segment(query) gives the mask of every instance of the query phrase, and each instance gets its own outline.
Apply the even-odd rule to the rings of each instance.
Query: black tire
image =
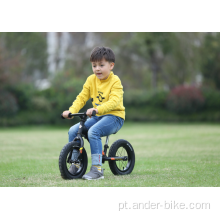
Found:
[[[129,160],[125,161],[114,161],[116,160],[109,161],[109,166],[111,170],[114,175],[123,175],[130,174],[133,170],[135,163],[135,154],[132,146],[128,141],[122,139],[115,141],[110,148],[109,152],[108,157],[120,157],[127,156]]]
[[[69,169],[71,165],[70,161],[69,161],[71,157],[73,149],[77,149],[79,152],[79,143],[72,141],[65,145],[61,151],[59,158],[59,167],[62,179],[77,179],[82,177],[85,173],[87,169],[88,161],[87,154],[85,148],[83,148],[82,152],[79,158],[80,167],[76,174],[74,174],[74,175],[69,172]]]

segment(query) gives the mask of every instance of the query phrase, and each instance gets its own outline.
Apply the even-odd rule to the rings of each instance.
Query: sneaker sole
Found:
[[[84,180],[93,180],[104,179],[104,176],[102,176],[100,177],[95,179],[89,178],[81,178]]]

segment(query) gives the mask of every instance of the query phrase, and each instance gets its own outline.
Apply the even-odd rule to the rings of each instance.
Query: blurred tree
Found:
[[[0,50],[1,48],[0,57],[0,74],[1,78],[7,79],[8,83],[12,83],[14,76],[17,84],[18,81],[25,82],[33,82],[37,79],[46,78],[47,76],[47,45],[46,41],[45,34],[41,33],[27,33],[9,32],[11,33],[5,32],[7,33],[1,33],[0,38]],[[7,83],[6,81],[3,83]]]
[[[174,33],[174,38],[172,39],[170,51],[166,55],[162,66],[162,70],[166,73],[169,78],[169,88],[173,88],[174,86],[186,84],[196,84],[196,78],[200,71],[200,47],[202,43],[204,35],[203,33],[196,33],[188,32],[186,33]]]
[[[24,65],[24,61],[20,55],[20,54],[17,53],[12,56],[9,56],[9,53],[6,47],[3,36],[3,33],[0,33],[0,87],[2,90],[5,86],[12,85],[13,85],[17,83],[21,77],[22,71],[22,69]]]
[[[15,33],[12,32],[8,33],[0,33],[0,107],[1,105],[0,112],[3,115],[10,115],[15,113],[19,110],[28,110],[31,105],[31,100],[34,93],[34,89],[33,85],[36,79],[41,79],[47,77],[47,47],[45,35],[42,33]]]
[[[151,82],[152,88],[157,89],[159,81],[159,76],[168,88],[172,88],[176,85],[180,84],[184,84],[188,80],[193,81],[194,75],[197,72],[199,60],[199,51],[197,43],[201,37],[199,33],[182,33],[164,32],[160,33],[148,32],[143,33],[136,33],[130,43],[130,45],[136,53],[144,58],[146,63],[150,68],[152,73]]]
[[[201,49],[202,56],[201,61],[202,59],[201,66],[201,70],[206,81],[205,82],[206,84],[211,85],[220,90],[220,33],[208,33],[205,38],[203,47]]]
[[[129,44],[129,45],[134,52],[145,62],[145,65],[148,65],[150,69],[152,74],[151,81],[151,85],[153,89],[157,88],[158,80],[158,74],[161,69],[161,67],[164,57],[163,52],[162,54],[163,48],[165,53],[166,53],[172,48],[169,45],[171,41],[171,37],[172,33],[164,33],[144,32],[140,32],[134,34],[132,39]]]
[[[67,57],[66,61],[65,70],[70,71],[74,70],[76,76],[82,76],[84,77],[89,75],[92,74],[92,71],[89,59],[93,43],[90,38],[92,38],[91,33],[87,32],[79,32],[77,33],[73,32],[69,32],[69,45],[66,52],[67,53]]]

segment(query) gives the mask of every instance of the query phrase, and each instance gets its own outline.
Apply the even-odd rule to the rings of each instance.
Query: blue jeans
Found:
[[[102,164],[102,144],[101,137],[107,136],[114,133],[118,132],[120,130],[124,123],[124,119],[121,118],[113,115],[105,115],[101,116],[92,116],[94,117],[88,119],[85,123],[86,128],[88,129],[88,137],[90,144],[92,160],[92,165],[97,165],[101,166]],[[73,125],[69,130],[69,142],[73,141],[73,140],[77,135],[80,123]],[[72,158],[74,161],[74,157],[78,154],[76,149],[72,154]]]

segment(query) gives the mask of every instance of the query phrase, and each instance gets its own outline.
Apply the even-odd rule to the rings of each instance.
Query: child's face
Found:
[[[107,79],[110,73],[114,66],[114,63],[111,63],[105,60],[105,59],[101,59],[103,60],[96,62],[92,62],[92,69],[94,73],[98,79],[103,80]]]

